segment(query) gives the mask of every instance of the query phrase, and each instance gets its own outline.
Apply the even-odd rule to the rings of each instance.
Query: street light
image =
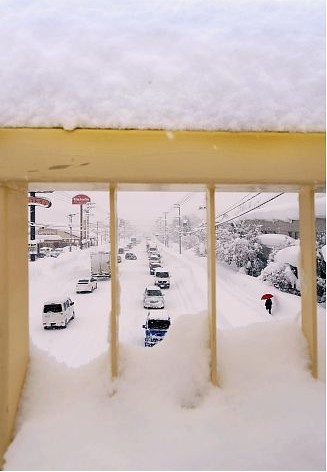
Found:
[[[176,208],[178,209],[179,227],[179,252],[181,255],[182,251],[182,247],[181,240],[182,236],[181,231],[181,217],[180,204],[174,204],[174,208]]]

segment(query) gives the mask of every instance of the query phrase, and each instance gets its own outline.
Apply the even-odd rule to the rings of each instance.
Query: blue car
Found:
[[[169,328],[171,323],[169,314],[168,314],[167,310],[161,310],[158,314],[158,312],[149,311],[147,316],[146,323],[142,326],[145,330],[145,347],[151,347],[159,342],[163,339]]]

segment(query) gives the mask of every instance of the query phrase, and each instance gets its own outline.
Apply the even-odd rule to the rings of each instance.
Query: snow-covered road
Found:
[[[78,366],[88,362],[107,350],[110,307],[110,281],[99,281],[97,290],[92,293],[82,294],[75,294],[75,286],[78,279],[89,274],[91,249],[64,254],[56,259],[49,258],[40,260],[30,265],[30,330],[32,342],[38,347],[47,351],[57,359],[71,366]],[[297,316],[300,309],[300,298],[275,291],[273,317],[268,315],[260,298],[267,287],[256,279],[233,271],[230,268],[217,264],[217,322],[219,327],[224,329],[277,319]],[[207,270],[206,259],[198,257],[190,250],[179,254],[176,247],[168,248],[160,246],[164,266],[168,268],[171,274],[171,289],[164,290],[166,307],[170,313],[173,322],[178,317],[185,314],[201,313],[206,314],[207,306]],[[118,265],[119,269],[121,296],[121,310],[119,322],[119,342],[143,347],[144,335],[143,325],[147,311],[143,307],[143,293],[146,286],[153,284],[153,276],[149,274],[148,259],[144,242],[134,248],[138,260],[124,260]],[[44,331],[41,316],[43,302],[61,294],[70,296],[75,302],[76,317],[65,329]]]

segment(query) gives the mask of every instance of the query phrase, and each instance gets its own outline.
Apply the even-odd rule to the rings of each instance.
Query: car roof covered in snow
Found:
[[[59,297],[57,296],[52,298],[45,301],[44,304],[45,305],[57,304],[61,304],[71,298],[70,295],[68,295],[66,296]]]
[[[161,290],[158,286],[154,285],[150,285],[146,287],[146,290],[157,290],[161,291]]]
[[[155,273],[160,272],[168,272],[169,274],[169,270],[167,268],[160,267],[156,269],[155,268]]]
[[[170,316],[168,311],[164,309],[162,310],[156,310],[154,311],[152,310],[148,312],[148,319],[165,320],[170,320]]]

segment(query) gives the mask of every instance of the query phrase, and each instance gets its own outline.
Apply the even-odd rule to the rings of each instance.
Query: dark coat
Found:
[[[268,309],[272,307],[272,301],[269,297],[269,299],[266,299],[265,304],[266,309]]]

